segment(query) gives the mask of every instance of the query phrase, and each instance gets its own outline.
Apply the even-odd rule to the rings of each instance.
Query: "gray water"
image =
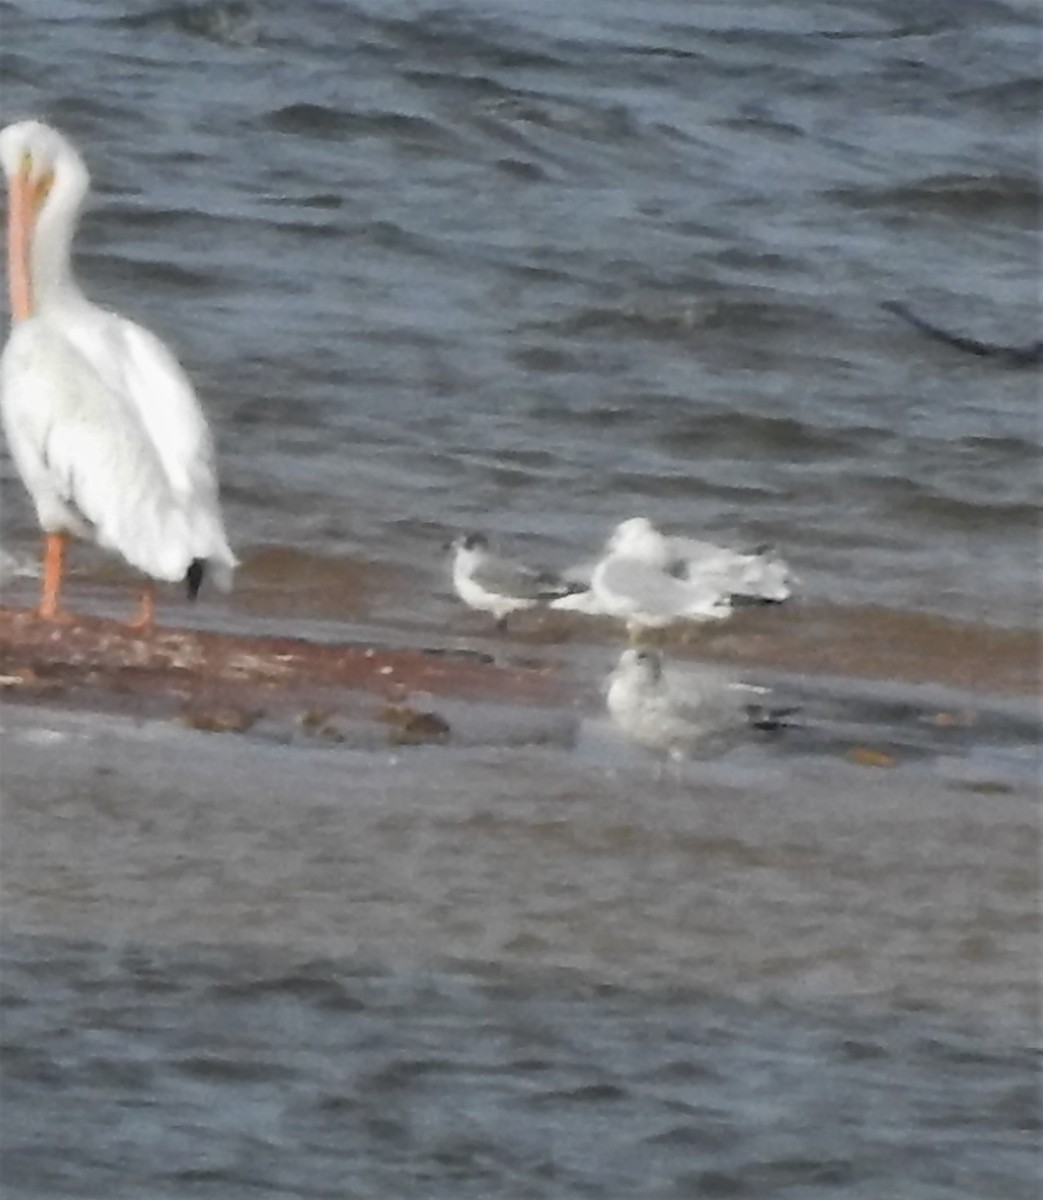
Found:
[[[726,1196],[970,1198],[1035,1196],[1038,1171],[1038,723],[993,706],[995,630],[1031,630],[1038,606],[1038,375],[927,340],[879,305],[897,299],[952,330],[1016,346],[1039,338],[1039,10],[1022,0],[731,4],[562,0],[557,4],[0,2],[0,116],[45,116],[77,139],[93,171],[96,193],[77,245],[87,294],[149,324],[176,347],[203,396],[218,440],[228,527],[244,563],[230,607],[176,618],[431,643],[475,634],[448,593],[440,546],[459,528],[480,528],[530,558],[561,565],[586,557],[618,520],[641,513],[672,529],[779,547],[800,574],[800,601],[844,650],[882,631],[911,659],[961,662],[981,691],[870,712],[858,680],[850,744],[886,747],[894,767],[858,766],[828,742],[764,748],[660,786],[638,756],[589,747],[600,675],[618,653],[614,632],[580,625],[492,647],[571,672],[577,696],[560,738],[415,750],[311,748],[5,704],[0,1177],[5,1198]],[[124,578],[98,555],[77,549],[70,594],[105,612],[123,602]],[[38,535],[6,455],[2,460],[3,548],[32,556]],[[789,634],[786,613],[741,618],[747,662]],[[846,714],[834,695],[808,718]]]
[[[1038,1180],[1038,813],[1031,787],[999,786],[950,770],[943,776],[928,765],[875,773],[840,759],[760,748],[656,785],[648,769],[602,750],[591,727],[569,749],[564,738],[395,750],[280,745],[198,733],[167,723],[7,706],[4,713],[5,833],[1,847],[7,930],[2,946],[2,1176],[7,1197],[623,1197],[742,1196],[963,1198],[1036,1196]]]

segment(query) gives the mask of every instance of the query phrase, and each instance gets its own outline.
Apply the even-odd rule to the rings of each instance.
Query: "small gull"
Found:
[[[585,584],[569,582],[550,572],[539,571],[517,561],[492,553],[485,535],[474,533],[457,537],[452,544],[453,552],[452,577],[455,590],[460,599],[471,608],[492,613],[496,618],[498,627],[505,630],[508,615],[512,612],[532,608],[585,588]]]
[[[716,756],[741,743],[753,729],[777,730],[794,708],[774,708],[765,703],[769,690],[741,683],[725,671],[705,666],[685,677],[683,692],[675,691],[664,677],[662,660],[656,652],[646,649],[630,648],[624,651],[607,681],[606,703],[610,715],[624,734],[637,745],[678,762],[686,758],[706,758]]]

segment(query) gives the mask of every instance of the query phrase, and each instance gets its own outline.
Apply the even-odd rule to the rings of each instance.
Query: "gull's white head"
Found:
[[[487,537],[480,533],[459,534],[450,544],[450,548],[457,551],[462,551],[470,553],[480,553],[486,551],[489,546]]]
[[[460,534],[448,545],[453,555],[452,560],[454,571],[470,572],[485,558],[489,551],[489,543],[487,538],[481,533]]]
[[[608,541],[608,549],[613,554],[640,559],[652,563],[665,563],[668,557],[666,540],[646,517],[636,517],[621,522],[614,530]]]
[[[653,650],[635,647],[624,650],[621,655],[615,671],[617,677],[626,678],[635,683],[651,685],[657,683],[662,677],[662,661],[659,655]]]

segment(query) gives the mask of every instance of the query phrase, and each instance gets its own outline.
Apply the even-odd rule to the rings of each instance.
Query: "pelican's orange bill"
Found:
[[[32,315],[33,306],[30,273],[31,232],[34,215],[34,192],[29,175],[29,164],[25,163],[20,171],[10,180],[8,203],[8,280],[12,320],[17,321],[23,320]]]

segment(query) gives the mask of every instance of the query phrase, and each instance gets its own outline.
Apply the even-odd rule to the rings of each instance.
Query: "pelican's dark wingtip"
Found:
[[[185,579],[187,593],[189,600],[195,600],[202,584],[206,571],[206,559],[196,558],[191,561],[186,572]]]

